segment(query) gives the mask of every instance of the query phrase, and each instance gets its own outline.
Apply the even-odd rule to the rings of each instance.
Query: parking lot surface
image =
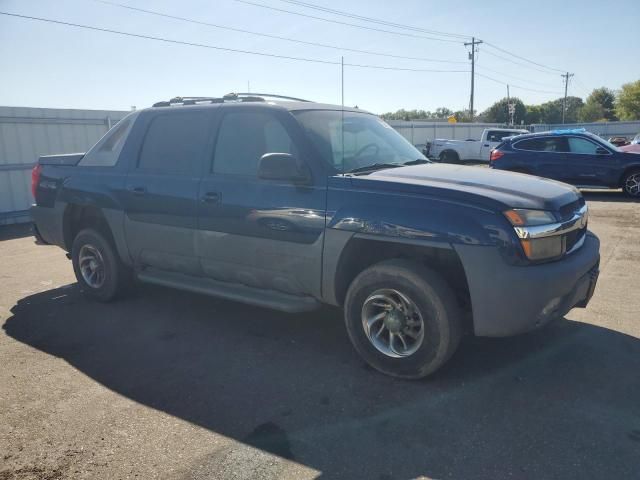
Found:
[[[507,339],[466,339],[450,363],[431,378],[416,383],[391,379],[367,368],[349,345],[340,311],[328,308],[311,314],[289,315],[163,288],[143,287],[127,298],[105,306],[82,298],[75,282],[70,262],[58,247],[38,246],[20,227],[0,230],[0,480],[33,478],[304,479],[385,479],[436,478],[459,479],[534,479],[639,478],[640,465],[640,204],[626,201],[618,192],[586,194],[591,211],[591,229],[601,237],[601,277],[590,307],[576,310],[538,332]]]

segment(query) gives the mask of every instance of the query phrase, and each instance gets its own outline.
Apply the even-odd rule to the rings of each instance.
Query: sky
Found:
[[[124,110],[147,107],[155,102],[178,96],[219,96],[232,91],[273,93],[338,104],[341,100],[341,55],[344,59],[344,102],[378,113],[413,108],[432,110],[444,106],[457,111],[468,107],[471,75],[465,39],[382,25],[320,11],[281,0],[250,0],[253,5],[236,0],[109,0],[129,6],[239,29],[341,47],[337,49],[300,44],[171,19],[89,0],[0,0],[0,11],[218,47],[319,60],[325,64],[160,42],[0,15],[0,105],[36,107]],[[622,0],[605,5],[596,0],[539,0],[535,2],[444,0],[304,0],[315,5],[422,29],[479,38],[491,44],[478,46],[475,109],[481,112],[506,94],[506,83],[511,84],[510,94],[535,105],[563,95],[562,71],[573,72],[568,94],[586,97],[593,88],[604,86],[618,90],[622,84],[640,79],[640,64],[637,60],[640,31],[635,14],[638,0]],[[257,6],[262,5],[399,33],[395,34],[327,22]],[[342,49],[368,50],[412,59],[372,55]],[[399,68],[406,70],[362,68],[355,64]],[[538,63],[540,67],[515,57],[511,53]],[[457,72],[414,71],[410,70],[461,70]],[[460,63],[431,62],[424,59],[434,59]]]

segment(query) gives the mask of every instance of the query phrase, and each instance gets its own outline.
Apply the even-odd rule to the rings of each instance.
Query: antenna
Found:
[[[344,163],[344,132],[344,58],[342,55],[341,60],[341,119],[341,141],[342,163],[342,174],[346,173],[345,172]]]

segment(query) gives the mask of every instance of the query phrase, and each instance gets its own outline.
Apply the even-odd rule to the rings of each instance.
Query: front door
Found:
[[[253,106],[222,112],[210,172],[204,176],[200,186],[199,223],[197,246],[203,272],[206,276],[217,280],[302,295],[320,295],[320,290],[323,231],[325,226],[326,180],[316,175],[315,184],[302,186],[280,181],[258,179],[258,162],[265,153],[290,153],[304,163],[306,151],[299,139],[301,132],[295,121],[287,112]]]
[[[615,156],[609,150],[593,141],[580,137],[568,137],[569,153],[567,156],[567,160],[568,181],[574,185],[585,186],[605,187],[611,184],[616,184],[618,179],[616,173],[620,171]]]
[[[211,143],[210,115],[201,109],[181,112],[154,112],[143,117],[144,129],[137,159],[133,161],[126,179],[125,208],[125,232],[131,256],[138,267],[149,266],[182,273],[197,274],[200,270],[195,251],[195,233],[197,226],[197,198],[203,159]]]

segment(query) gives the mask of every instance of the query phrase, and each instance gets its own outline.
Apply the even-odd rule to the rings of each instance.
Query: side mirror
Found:
[[[258,175],[259,179],[289,181],[296,184],[308,184],[311,179],[309,172],[304,168],[299,165],[295,157],[287,153],[267,153],[260,158],[258,166]]]
[[[602,147],[597,147],[596,150],[596,154],[599,155],[609,155],[610,153],[606,148]]]

